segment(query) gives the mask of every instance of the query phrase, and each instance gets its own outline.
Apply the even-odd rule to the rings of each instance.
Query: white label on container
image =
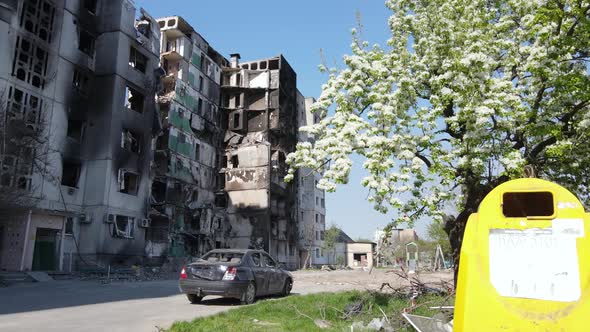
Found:
[[[489,255],[490,281],[501,296],[508,297],[525,298],[566,302],[573,302],[579,300],[581,292],[578,261],[575,237],[555,235],[551,229],[533,229],[523,230],[491,229],[489,235]]]
[[[552,226],[553,234],[557,236],[565,236],[580,237],[584,237],[584,221],[581,219],[554,219],[552,222]]]

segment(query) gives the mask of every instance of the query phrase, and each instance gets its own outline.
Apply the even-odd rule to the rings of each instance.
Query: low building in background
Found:
[[[334,251],[332,252],[327,251],[329,265],[334,265],[345,266],[353,268],[369,268],[373,267],[376,247],[376,243],[371,241],[355,241],[340,229],[340,233],[337,238]]]

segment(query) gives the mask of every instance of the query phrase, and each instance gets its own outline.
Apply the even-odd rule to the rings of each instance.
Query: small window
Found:
[[[64,233],[68,235],[72,235],[73,234],[74,218],[72,217],[67,217],[66,219],[66,223]]]
[[[138,191],[139,183],[140,178],[138,174],[124,170],[119,170],[119,180],[120,192],[132,195],[136,195]]]
[[[144,101],[144,96],[136,90],[128,86],[126,88],[126,93],[125,106],[129,109],[130,109],[139,113],[143,113]]]
[[[77,69],[74,69],[72,83],[75,89],[76,90],[80,93],[84,95],[87,95],[89,91],[89,77],[84,73]]]
[[[68,119],[67,136],[68,137],[78,142],[81,142],[83,137],[84,129],[84,122],[79,120]]]
[[[198,86],[199,92],[202,92],[203,90],[204,81],[202,76],[199,76],[199,84]]]
[[[85,30],[80,30],[79,37],[79,44],[78,46],[79,50],[92,57],[94,56],[95,38],[95,37]]]
[[[215,200],[214,202],[216,207],[225,208],[227,207],[227,198],[225,193],[217,193],[215,196]]]
[[[270,70],[274,70],[279,69],[279,60],[277,59],[273,59],[275,60],[270,60],[269,63],[269,68]]]
[[[267,61],[264,61],[260,62],[260,69],[263,70],[267,69]]]
[[[321,207],[324,208],[325,208],[325,200],[323,197],[321,200]]]
[[[96,14],[97,5],[97,1],[99,0],[84,0],[84,8],[89,12],[93,14]]]
[[[251,63],[250,68],[252,70],[257,70],[258,68],[258,63],[254,62],[255,63]]]
[[[319,197],[315,197],[316,206],[320,205],[319,204]]]
[[[198,114],[203,115],[202,111],[203,107],[203,100],[200,98],[198,98],[197,106],[197,110]]]
[[[71,161],[63,161],[62,173],[61,184],[65,186],[77,188],[81,169],[81,166],[79,162]]]
[[[315,214],[315,222],[318,223],[319,223],[319,214]]]
[[[324,231],[320,231],[320,238],[321,240],[325,240],[325,232]]]
[[[127,129],[123,129],[121,136],[121,148],[139,154],[141,151],[140,144],[141,140],[139,135]]]
[[[260,264],[261,258],[259,253],[253,253],[251,256],[251,258],[253,266],[257,266],[257,267],[261,266]]]
[[[196,143],[195,146],[195,160],[198,161],[199,161],[200,157],[200,144]]]
[[[232,168],[238,168],[239,166],[239,159],[237,154],[233,154],[235,155],[232,155],[231,160]]]
[[[513,192],[503,194],[502,210],[505,217],[549,217],[554,215],[554,207],[553,196],[551,192]]]
[[[316,258],[319,258],[320,256],[320,249],[318,248],[316,248],[315,252],[316,250]]]
[[[113,236],[123,238],[133,238],[135,222],[134,218],[120,215],[117,215],[115,221],[113,225]]]
[[[320,231],[316,231],[316,240],[319,241],[320,239]]]
[[[134,47],[130,47],[129,63],[129,67],[130,66],[143,73],[145,73],[147,65],[148,60],[146,56],[141,53],[136,49]]]

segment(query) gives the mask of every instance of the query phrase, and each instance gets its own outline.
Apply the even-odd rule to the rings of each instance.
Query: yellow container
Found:
[[[563,187],[541,179],[528,178],[509,181],[492,190],[482,201],[477,212],[470,216],[465,230],[461,252],[454,318],[454,331],[590,331],[590,240],[587,235],[590,231],[590,214],[584,212],[583,206],[575,196]]]

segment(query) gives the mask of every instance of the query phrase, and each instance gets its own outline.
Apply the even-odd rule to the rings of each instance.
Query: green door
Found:
[[[49,271],[56,270],[56,239],[58,234],[58,230],[41,228],[38,228],[36,234],[35,244],[33,256],[32,270]]]

